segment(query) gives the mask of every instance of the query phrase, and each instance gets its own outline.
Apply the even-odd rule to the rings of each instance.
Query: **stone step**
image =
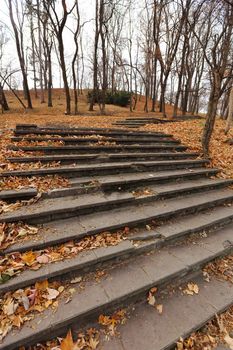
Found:
[[[174,243],[179,239],[183,240],[188,236],[195,233],[205,233],[206,237],[216,234],[215,232],[221,228],[228,226],[232,227],[233,215],[233,211],[228,207],[218,207],[213,210],[172,220],[163,224],[149,231],[143,228],[132,233],[123,241],[116,246],[112,246],[90,250],[81,253],[71,259],[64,259],[63,261],[52,263],[43,267],[36,271],[27,270],[18,275],[4,284],[0,285],[0,294],[10,290],[15,290],[32,284],[39,280],[50,279],[60,276],[61,277],[65,276],[69,273],[74,273],[82,275],[95,270],[96,266],[104,268],[115,263],[144,253],[149,252],[155,249],[160,249],[168,244]],[[233,242],[232,238],[229,234],[228,243]]]
[[[224,205],[233,201],[233,191],[224,189],[204,191],[202,196],[198,193],[189,194],[184,197],[156,201],[141,205],[127,205],[127,211],[125,207],[83,215],[79,215],[66,219],[54,221],[43,225],[40,229],[35,241],[29,240],[14,245],[6,249],[5,252],[22,251],[40,249],[73,240],[79,240],[85,237],[108,231],[113,231],[127,227],[135,227],[144,226],[152,222],[157,222],[161,220],[167,220],[192,214],[213,208],[217,206]],[[16,219],[15,212],[9,213],[8,220]],[[226,211],[231,220],[230,212],[233,208],[232,206]]]
[[[174,292],[169,294],[162,291],[156,298],[156,302],[163,305],[163,311],[162,316],[145,302],[137,304],[134,309],[129,311],[130,316],[127,320],[125,324],[118,327],[119,336],[106,339],[103,335],[100,342],[100,350],[140,350],[144,349],[149,350],[164,350],[175,349],[178,340],[187,338],[194,332],[200,329],[209,321],[215,318],[216,314],[220,314],[233,305],[233,285],[226,281],[221,281],[213,277],[209,283],[204,281],[202,276],[191,279],[191,281],[199,286],[199,294],[192,296],[184,295],[178,288],[174,288]],[[214,350],[229,350],[230,348],[226,346],[219,346]],[[187,283],[182,285],[182,289],[187,289]]]
[[[165,119],[156,118],[150,117],[141,117],[137,118],[126,118],[125,121],[152,121],[150,122],[157,121],[164,121]]]
[[[6,190],[0,191],[0,200],[11,202],[19,200],[27,200],[32,198],[36,196],[37,194],[37,190],[34,188],[22,188],[24,189],[16,190]]]
[[[158,170],[179,169],[194,168],[204,166],[208,164],[210,160],[204,159],[188,159],[186,160],[155,161],[141,161],[117,163],[111,163],[88,165],[64,166],[52,168],[43,168],[27,170],[16,170],[8,172],[7,171],[0,174],[0,177],[19,176],[35,176],[52,175],[56,174],[70,178],[80,176],[84,176],[88,173],[93,175],[106,174],[112,174],[128,172],[139,172],[148,171],[148,169],[155,170],[160,171]]]
[[[196,245],[190,244],[180,246],[166,247],[149,255],[141,255],[105,271],[105,277],[100,279],[98,283],[94,280],[90,280],[86,284],[84,290],[75,290],[69,303],[66,303],[66,298],[60,299],[57,310],[47,309],[46,312],[36,315],[34,319],[26,324],[19,330],[14,330],[14,337],[11,333],[7,335],[0,347],[0,349],[9,350],[24,346],[35,344],[48,338],[60,336],[75,324],[76,328],[80,327],[94,319],[100,314],[104,314],[115,308],[122,306],[128,305],[133,302],[146,299],[148,291],[155,286],[161,291],[165,289],[168,284],[183,283],[181,281],[192,277],[195,270],[200,270],[205,264],[210,262],[214,259],[230,253],[233,249],[233,245],[224,246],[224,242],[229,240],[232,235],[232,227],[222,229],[213,235],[201,240]],[[227,301],[232,304],[232,295]],[[212,311],[216,312],[214,306],[212,306]]]
[[[102,193],[88,194],[76,196],[68,196],[63,199],[46,199],[28,207],[22,208],[6,214],[0,215],[0,222],[8,222],[25,221],[37,223],[43,223],[69,217],[85,214],[96,211],[103,211],[107,208],[121,207],[130,204],[138,205],[163,198],[177,197],[184,194],[217,189],[226,187],[233,183],[233,180],[218,180],[204,179],[198,182],[194,181],[190,181],[173,184],[156,185],[150,187],[152,194],[135,197],[132,193],[114,192],[112,194],[106,195]]]
[[[7,160],[13,163],[22,163],[41,162],[46,163],[55,161],[56,162],[60,162],[63,164],[71,164],[75,162],[89,162],[90,160],[93,162],[100,163],[119,161],[125,161],[125,162],[136,159],[139,160],[149,159],[154,160],[164,160],[169,159],[173,160],[178,159],[187,159],[194,158],[198,157],[198,153],[190,152],[191,153],[176,152],[172,152],[162,153],[156,152],[158,153],[130,153],[110,154],[112,153],[106,154],[97,154],[69,155],[65,154],[48,156],[41,156],[19,157],[8,157]]]
[[[16,142],[22,141],[35,142],[44,142],[56,141],[63,142],[66,144],[75,144],[82,143],[80,144],[89,143],[96,143],[99,141],[107,142],[106,141],[112,142],[116,142],[118,144],[145,144],[162,143],[175,144],[179,144],[180,142],[179,140],[175,140],[171,138],[167,138],[163,137],[154,138],[138,137],[139,138],[132,137],[132,138],[122,136],[124,137],[119,137],[115,138],[111,137],[107,137],[102,140],[102,139],[95,138],[91,137],[90,138],[84,137],[86,138],[70,137],[52,137],[48,138],[42,137],[13,137],[12,136],[11,141]]]
[[[113,130],[105,129],[91,129],[85,128],[81,129],[68,129],[64,128],[64,129],[45,128],[43,129],[38,128],[32,130],[28,129],[18,130],[14,130],[14,132],[15,136],[28,135],[55,135],[66,136],[77,135],[75,136],[82,135],[90,135],[113,136],[121,135],[128,136],[144,136],[149,138],[152,137],[167,137],[169,138],[173,136],[171,135],[158,132],[137,132],[121,129],[123,130],[111,129]]]
[[[121,134],[132,134],[126,129],[106,128],[99,128],[93,127],[95,128],[85,127],[71,127],[66,125],[58,124],[60,125],[46,126],[38,126],[34,124],[29,124],[28,128],[26,124],[17,124],[16,127],[15,131],[22,130],[24,131],[30,129],[38,129],[34,131],[52,131],[57,132],[55,131],[76,132],[82,131],[89,132],[103,132],[107,134],[109,134],[112,132],[117,132]],[[157,135],[158,133],[159,135],[164,133],[158,132],[149,132],[149,136],[151,134]],[[147,132],[140,132],[140,134],[147,134]]]
[[[100,176],[91,176],[79,178],[71,178],[70,181],[71,186],[74,187],[81,186],[85,188],[98,186],[99,187],[106,191],[115,189],[119,189],[132,188],[136,186],[140,186],[144,185],[147,186],[154,183],[162,183],[170,181],[179,181],[185,179],[196,179],[208,176],[214,176],[218,174],[218,169],[206,168],[192,168],[194,169],[175,170],[169,171],[143,172],[132,174],[128,173],[124,174],[120,174]]]
[[[158,143],[153,145],[117,145],[95,146],[84,145],[74,146],[70,145],[64,146],[19,146],[9,145],[7,149],[17,151],[21,150],[25,152],[37,152],[37,151],[51,154],[56,153],[60,154],[85,153],[116,152],[123,152],[127,151],[136,152],[151,152],[156,151],[154,152],[179,151],[183,151],[187,150],[187,147],[182,145]]]
[[[110,176],[102,177],[97,176],[100,182],[94,178],[85,178],[81,179],[73,178],[70,183],[72,187],[51,190],[42,194],[42,198],[56,198],[95,192],[101,190],[107,193],[116,190],[120,191],[125,190],[130,190],[139,189],[143,186],[147,186],[149,185],[152,190],[154,188],[154,184],[162,184],[171,183],[174,188],[174,182],[189,181],[200,179],[198,183],[205,181],[207,175],[212,175],[208,173],[201,173],[195,172],[195,175],[189,175],[189,173],[186,174],[187,177],[178,174],[174,176],[168,177],[165,175],[163,175],[159,178],[157,173],[154,181],[151,180],[151,173],[147,182],[147,175],[144,177],[137,177],[138,181],[128,181],[125,179],[122,186],[118,182],[115,177],[116,183]],[[230,186],[233,182],[230,180],[225,186]],[[193,181],[194,186],[198,189],[197,183]],[[213,186],[217,186],[216,182]]]

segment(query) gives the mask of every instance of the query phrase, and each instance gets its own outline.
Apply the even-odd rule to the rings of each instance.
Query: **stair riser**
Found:
[[[132,153],[139,152],[143,153],[154,152],[182,152],[187,150],[187,147],[183,146],[171,145],[161,145],[144,145],[143,146],[137,145],[136,146],[132,145],[118,146],[119,147],[109,146],[81,146],[77,147],[73,146],[61,147],[51,147],[49,148],[37,146],[38,147],[23,147],[9,146],[8,149],[14,151],[33,152],[37,152],[37,151],[41,152],[45,154],[84,154],[89,153],[94,154],[102,152],[111,153]]]
[[[91,138],[92,139],[83,138],[85,139],[73,139],[55,138],[51,137],[50,139],[46,138],[37,139],[35,138],[11,138],[12,142],[24,141],[33,142],[48,142],[53,141],[58,142],[62,141],[63,142],[67,145],[90,144],[95,144],[99,142],[97,141],[102,141],[100,138],[100,140]],[[128,144],[150,144],[152,145],[157,143],[174,144],[180,144],[180,141],[169,139],[160,138],[154,139],[144,139],[140,137],[141,138],[129,140],[131,139],[113,139],[106,140],[102,140],[105,142],[116,142],[116,144],[123,144],[121,145]]]
[[[95,164],[105,163],[112,162],[124,162],[135,161],[136,158],[138,162],[139,161],[158,161],[169,160],[190,159],[194,159],[198,156],[196,154],[192,154],[174,153],[174,155],[152,155],[150,156],[142,155],[135,157],[131,155],[127,157],[122,156],[114,157],[104,157],[102,158],[97,156],[89,157],[88,156],[85,160],[85,156],[81,158],[77,158],[70,156],[67,160],[61,156],[56,158],[50,157],[47,159],[42,157],[34,158],[8,158],[6,159],[12,163],[34,163],[39,162],[44,163],[55,162],[59,162],[64,165],[73,164],[89,164],[90,161]]]
[[[148,186],[154,184],[164,184],[169,182],[186,180],[201,179],[211,175],[216,175],[216,173],[209,172],[211,173],[201,174],[191,174],[193,173],[182,175],[175,175],[158,179],[154,178],[150,178],[135,180],[121,181],[117,181],[113,183],[105,183],[101,184],[101,188],[105,191],[119,190],[119,188],[122,190],[133,189],[137,188],[140,186]],[[75,187],[75,184],[71,185]]]
[[[42,135],[48,135],[55,136],[57,135],[66,137],[68,136],[72,137],[72,135],[78,136],[89,135],[97,135],[110,137],[113,136],[118,137],[116,136],[123,137],[121,136],[133,138],[132,137],[140,136],[148,138],[156,138],[160,137],[163,138],[167,138],[172,137],[172,135],[160,133],[156,133],[136,132],[132,132],[126,131],[122,129],[123,130],[117,131],[90,131],[86,130],[80,131],[72,131],[44,130],[15,130],[14,133],[15,136],[23,137],[26,135],[37,135],[35,136]]]
[[[88,176],[97,175],[95,176],[102,175],[111,175],[116,174],[141,172],[154,171],[177,170],[181,169],[194,168],[198,168],[206,164],[203,162],[199,162],[197,163],[179,164],[155,165],[134,165],[130,166],[124,165],[118,168],[116,167],[111,167],[108,169],[101,168],[93,169],[83,168],[85,169],[75,169],[71,168],[66,170],[66,171],[60,168],[54,169],[42,169],[35,172],[31,171],[20,172],[7,172],[0,177],[19,176],[25,177],[36,176],[57,175],[64,176],[68,178],[73,178],[79,176],[86,176],[88,172]]]
[[[160,291],[165,289],[169,285],[179,285],[192,279],[194,275],[195,271],[199,270],[206,265],[206,263],[210,262],[217,258],[220,258],[231,253],[233,248],[229,248],[222,251],[221,253],[211,257],[212,259],[204,260],[199,264],[190,265],[190,266],[166,277],[158,281],[155,281],[150,284],[145,285],[144,287],[133,291],[123,296],[104,303],[78,315],[79,316],[74,315],[72,318],[64,320],[58,324],[53,325],[53,328],[35,332],[32,337],[25,336],[23,342],[19,341],[12,346],[5,346],[3,350],[12,350],[22,346],[29,346],[45,340],[55,338],[65,334],[75,325],[76,329],[80,329],[84,326],[97,319],[100,314],[109,314],[111,310],[115,310],[119,308],[126,307],[133,303],[144,301],[150,289],[156,285],[156,286]]]

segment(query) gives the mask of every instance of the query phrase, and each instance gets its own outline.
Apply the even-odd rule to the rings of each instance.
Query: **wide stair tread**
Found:
[[[205,159],[191,159],[183,160],[177,159],[179,160],[161,161],[142,161],[124,162],[101,164],[82,165],[68,166],[64,166],[47,168],[43,168],[27,170],[17,170],[5,172],[1,173],[0,177],[13,176],[28,176],[50,174],[61,174],[63,173],[69,176],[75,176],[72,174],[76,172],[79,173],[93,172],[110,171],[119,172],[123,170],[131,172],[137,170],[134,168],[140,167],[140,171],[155,167],[159,169],[169,167],[197,167],[203,165],[203,166],[209,163],[209,160]]]
[[[232,251],[233,247],[224,245],[224,242],[228,241],[232,234],[232,226],[219,230],[216,234],[200,240],[199,244],[184,245],[171,247],[166,247],[149,255],[138,256],[107,271],[106,276],[97,283],[94,281],[89,281],[83,291],[74,293],[70,302],[66,304],[64,299],[59,301],[59,306],[56,313],[51,310],[47,310],[46,312],[35,317],[33,321],[24,326],[18,331],[14,331],[14,338],[11,334],[6,337],[0,349],[9,350],[20,346],[38,342],[46,337],[56,336],[63,332],[64,328],[70,328],[72,323],[79,324],[84,321],[86,317],[96,317],[98,313],[103,313],[104,310],[124,304],[128,304],[133,300],[144,297],[150,288],[156,286],[161,289],[166,283],[172,283],[177,279],[184,278],[214,259],[222,256]],[[33,323],[37,327],[30,327]]]
[[[137,305],[130,312],[130,316],[124,325],[118,327],[119,336],[107,339],[103,337],[101,339],[101,350],[140,350],[144,349],[149,350],[165,350],[174,349],[180,338],[185,339],[194,332],[200,329],[209,321],[214,318],[216,314],[220,314],[233,305],[233,285],[226,281],[222,281],[213,278],[208,283],[200,276],[192,279],[192,282],[199,286],[199,295],[188,296],[183,294],[181,290],[175,289],[172,294],[167,293],[163,293],[158,297],[156,297],[156,302],[163,305],[163,314],[161,315],[153,308],[144,302]],[[184,284],[181,288],[186,289],[188,284]],[[226,347],[221,347],[221,349],[229,349]]]
[[[83,210],[91,208],[96,211],[103,210],[107,207],[111,208],[112,205],[117,206],[125,206],[125,204],[134,205],[145,203],[148,201],[153,201],[162,197],[180,195],[184,193],[190,193],[202,190],[204,191],[212,189],[223,188],[228,186],[233,183],[233,180],[215,180],[206,178],[199,181],[186,181],[181,183],[157,185],[151,186],[149,193],[143,194],[138,196],[134,193],[114,192],[110,194],[105,194],[101,192],[76,196],[69,196],[62,199],[61,198],[53,199],[46,199],[38,203],[16,210],[12,213],[4,214],[0,217],[0,221],[8,221],[31,220],[38,217],[46,222],[46,218],[50,222],[50,216],[54,215],[54,220],[56,214],[62,218],[63,213],[67,218],[67,213],[71,211],[70,216],[75,216]]]
[[[154,152],[152,153],[134,153],[106,154],[108,153],[100,154],[84,154],[80,155],[72,154],[68,155],[66,154],[37,156],[23,157],[6,157],[7,160],[13,163],[20,163],[43,162],[50,162],[52,161],[64,163],[71,163],[75,161],[80,161],[88,163],[90,160],[94,160],[99,163],[102,162],[124,161],[127,162],[131,159],[152,159],[157,160],[157,159],[161,160],[172,159],[183,159],[194,158],[198,157],[198,153],[193,152],[188,153],[184,152]]]
[[[96,175],[97,176],[88,176],[76,178],[76,177],[70,179],[71,186],[76,186],[82,184],[86,184],[94,182],[97,182],[104,187],[115,185],[122,185],[127,182],[128,184],[133,183],[137,184],[141,181],[149,182],[166,180],[180,178],[184,177],[199,176],[217,175],[218,171],[217,169],[209,168],[195,168],[191,169],[156,171],[134,173],[116,174],[100,176]]]
[[[208,210],[201,213],[173,219],[166,222],[148,231],[145,227],[135,231],[130,234],[121,242],[118,245],[98,248],[80,253],[75,257],[46,265],[36,271],[26,270],[19,275],[0,286],[0,293],[14,289],[22,288],[36,282],[37,281],[61,276],[65,276],[67,272],[83,273],[83,271],[93,271],[97,265],[126,259],[130,256],[131,258],[147,251],[157,250],[168,244],[172,244],[178,240],[184,239],[192,234],[205,234],[204,236],[215,234],[215,231],[227,226],[233,227],[233,209],[230,207],[217,207],[212,210]],[[233,243],[231,236],[228,236],[228,245]],[[14,252],[14,246],[10,249]],[[133,242],[141,242],[136,244]]]
[[[198,193],[194,194],[190,194],[180,198],[152,201],[148,203],[135,206],[135,204],[127,206],[127,211],[125,207],[117,209],[110,209],[106,211],[92,213],[92,214],[77,215],[77,216],[44,224],[39,236],[34,240],[28,240],[15,245],[5,251],[40,249],[49,246],[66,242],[73,239],[78,240],[84,237],[98,233],[108,231],[112,231],[123,228],[126,226],[133,227],[148,223],[153,220],[161,220],[175,218],[179,215],[185,215],[203,211],[219,205],[230,203],[233,201],[233,191],[222,189],[203,192],[202,196]],[[34,221],[29,219],[28,223],[34,223]],[[231,205],[229,210],[233,210]],[[12,216],[13,220],[17,218]],[[9,215],[9,222],[11,220]]]

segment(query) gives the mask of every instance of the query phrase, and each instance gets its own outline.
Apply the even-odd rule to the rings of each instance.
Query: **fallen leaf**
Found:
[[[162,304],[158,304],[157,306],[156,304],[156,308],[159,314],[162,314],[163,310],[163,305]]]
[[[9,299],[7,303],[3,306],[3,313],[8,316],[13,315],[16,310],[18,306],[18,303],[14,303],[13,299]]]
[[[74,350],[74,344],[71,331],[70,329],[66,336],[61,342],[60,346],[61,350]]]
[[[188,283],[187,287],[184,291],[185,294],[190,295],[198,294],[199,293],[199,289],[198,285],[192,282],[191,282],[189,283]]]
[[[98,343],[99,345],[99,340],[92,337],[91,337],[89,341],[89,345],[92,350],[93,350],[97,349]]]
[[[78,277],[77,277],[73,279],[72,279],[70,283],[73,284],[80,283],[82,281],[82,277],[80,276]]]
[[[48,280],[43,280],[45,281],[37,282],[36,281],[35,288],[35,289],[39,290],[43,290],[42,291],[47,289],[48,287]]]
[[[50,300],[56,299],[59,294],[59,291],[55,289],[49,288],[47,288],[48,295],[47,293],[46,297],[49,301]]]
[[[36,258],[37,262],[39,262],[41,264],[47,264],[49,261],[49,257],[47,255],[43,254],[44,255],[39,256]]]
[[[229,346],[231,350],[233,350],[233,337],[232,339],[228,333],[224,336],[224,340],[228,346]]]
[[[147,300],[149,305],[154,306],[155,306],[156,302],[154,295],[150,292],[149,293]]]
[[[25,263],[26,265],[30,266],[34,263],[36,259],[36,255],[31,251],[27,252],[23,254],[22,254],[21,258]]]

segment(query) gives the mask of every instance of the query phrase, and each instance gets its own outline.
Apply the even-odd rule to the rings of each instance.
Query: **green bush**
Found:
[[[130,102],[130,93],[126,91],[116,91],[113,93],[111,93],[113,92],[108,90],[105,97],[105,103],[108,104],[112,104],[117,105],[122,107],[126,107]],[[103,94],[102,90],[99,90],[95,92],[94,101],[94,103],[103,103]],[[91,100],[92,100],[94,92],[93,90],[89,91],[87,96],[89,104]]]

